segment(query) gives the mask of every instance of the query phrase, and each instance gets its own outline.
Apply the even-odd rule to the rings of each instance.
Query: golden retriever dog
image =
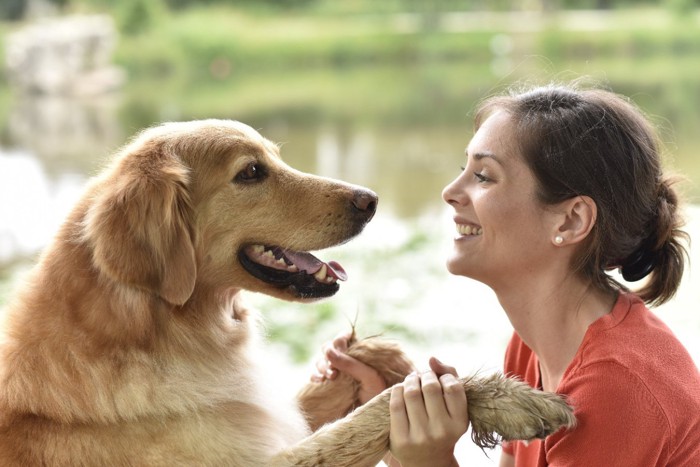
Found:
[[[280,160],[278,147],[242,122],[207,120],[183,123],[168,123],[144,131],[117,153],[112,164],[92,182],[7,308],[0,346],[0,458],[5,466],[148,466],[375,465],[388,447],[387,391],[341,420],[327,424],[354,409],[356,389],[350,379],[310,384],[300,392],[298,404],[279,400],[271,390],[275,368],[260,365],[257,317],[240,299],[244,289],[288,300],[313,300],[333,295],[346,275],[339,263],[322,261],[307,252],[343,243],[360,233],[376,212],[377,196],[368,189],[295,171]],[[506,400],[490,393],[488,404],[470,403],[473,429],[508,438],[543,436],[573,421],[569,407],[558,398],[499,380],[492,384],[510,397]],[[380,369],[389,384],[399,382],[413,367],[400,350],[380,339],[366,339],[350,348],[358,357]],[[502,418],[503,407],[526,416],[511,428]],[[470,382],[464,380],[470,402],[487,393]],[[491,423],[480,429],[479,419]]]

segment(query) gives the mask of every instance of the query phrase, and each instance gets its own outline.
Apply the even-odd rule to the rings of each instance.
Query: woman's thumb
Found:
[[[435,357],[430,357],[429,363],[431,370],[439,377],[445,374],[451,374],[456,377],[458,376],[455,368],[444,364],[440,360]]]

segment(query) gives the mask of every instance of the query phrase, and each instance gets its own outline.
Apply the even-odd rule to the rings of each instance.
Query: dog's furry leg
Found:
[[[352,412],[344,418],[323,426],[306,439],[276,456],[267,463],[270,467],[287,467],[291,466],[310,467],[330,466],[337,467],[354,467],[375,466],[388,450],[389,432],[389,407],[390,389],[387,389],[367,403]]]
[[[507,440],[543,438],[563,427],[570,428],[575,425],[573,411],[562,398],[554,394],[538,391],[519,381],[498,375],[485,378],[471,377],[461,378],[469,402],[468,409],[472,430],[472,440],[481,447],[492,447],[502,440]],[[373,466],[379,462],[388,449],[389,431],[389,388],[367,403],[340,420],[322,427],[300,443],[274,457],[268,464],[275,467],[290,466]],[[389,361],[396,361],[396,352],[400,353],[399,361],[410,362],[394,344],[387,346],[381,339],[369,339],[353,343],[348,351],[369,359],[362,361],[375,367],[380,366],[377,362],[378,348],[386,349],[380,353],[387,363],[386,357],[390,355]],[[352,408],[358,401],[346,399],[344,403],[338,402],[336,413],[340,413],[343,404]],[[322,389],[331,398],[333,393],[328,386]],[[345,398],[352,391],[338,391]],[[307,389],[303,393],[312,394],[314,389]],[[321,386],[329,382],[311,384]]]
[[[495,446],[500,440],[506,440],[543,438],[563,427],[569,428],[575,425],[572,409],[557,395],[534,390],[524,383],[498,375],[485,378],[468,377],[460,379],[464,386],[469,403],[468,409],[474,442],[482,448]],[[337,467],[374,466],[382,459],[389,446],[389,402],[391,389],[387,389],[367,403],[343,418],[322,427],[313,434],[295,446],[274,457],[269,464],[274,467],[299,466],[309,467],[331,465]]]

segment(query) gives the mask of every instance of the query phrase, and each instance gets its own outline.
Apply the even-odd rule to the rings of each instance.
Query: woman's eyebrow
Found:
[[[466,150],[465,152],[467,158],[472,157],[477,161],[481,160],[485,158],[491,159],[498,163],[499,165],[504,166],[503,161],[492,153],[490,152],[479,152],[475,153],[470,156],[468,152]]]

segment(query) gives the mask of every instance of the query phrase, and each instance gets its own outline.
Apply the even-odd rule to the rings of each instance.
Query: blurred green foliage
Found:
[[[133,75],[183,73],[196,80],[204,78],[226,78],[231,71],[237,74],[267,70],[329,66],[341,67],[347,65],[407,62],[428,58],[450,57],[455,58],[487,58],[490,54],[488,46],[491,33],[474,33],[467,37],[448,33],[437,33],[422,35],[419,41],[414,34],[395,34],[384,21],[353,21],[341,19],[328,19],[316,24],[313,18],[271,18],[267,20],[255,19],[240,12],[217,7],[190,9],[172,18],[157,29],[133,38],[127,34],[122,40],[117,59]],[[357,30],[364,32],[360,34],[351,32]]]
[[[276,14],[282,12],[298,12],[341,15],[363,13],[372,13],[376,14],[406,12],[423,13],[429,26],[433,14],[449,11],[516,11],[526,9],[538,9],[542,11],[601,9],[612,9],[663,5],[679,13],[684,14],[700,6],[700,0],[664,0],[660,2],[652,0],[467,0],[345,0],[341,1],[333,0],[118,0],[43,0],[61,9],[97,9],[105,11],[123,7],[129,9],[136,5],[139,10],[146,12],[151,8],[150,3],[156,4],[156,9],[162,6],[178,11],[205,6],[221,6],[245,10],[262,14]],[[20,20],[29,8],[30,0],[1,0],[0,5],[0,19],[11,20]]]
[[[420,30],[405,32],[397,29],[392,15],[349,16],[275,15],[261,17],[236,9],[220,5],[194,7],[169,15],[155,2],[144,0],[127,0],[119,6],[119,24],[123,34],[116,60],[128,70],[131,76],[179,76],[192,81],[225,79],[231,76],[257,72],[331,66],[340,67],[352,65],[398,63],[453,60],[486,60],[492,57],[491,41],[495,34],[510,34],[506,26],[483,27],[459,32],[444,30]],[[685,54],[700,53],[700,40],[696,27],[649,28],[646,21],[659,11],[624,12],[625,28],[594,32],[564,30],[555,26],[527,37],[514,35],[515,40],[522,40],[529,45],[533,40],[540,47],[539,52],[551,58],[572,57],[584,59],[602,54],[621,54],[627,56],[649,56],[659,54]]]
[[[153,29],[157,28],[166,18],[168,10],[165,0],[121,0],[115,12],[117,17],[117,21],[122,32],[126,35],[130,36],[139,35]]]

